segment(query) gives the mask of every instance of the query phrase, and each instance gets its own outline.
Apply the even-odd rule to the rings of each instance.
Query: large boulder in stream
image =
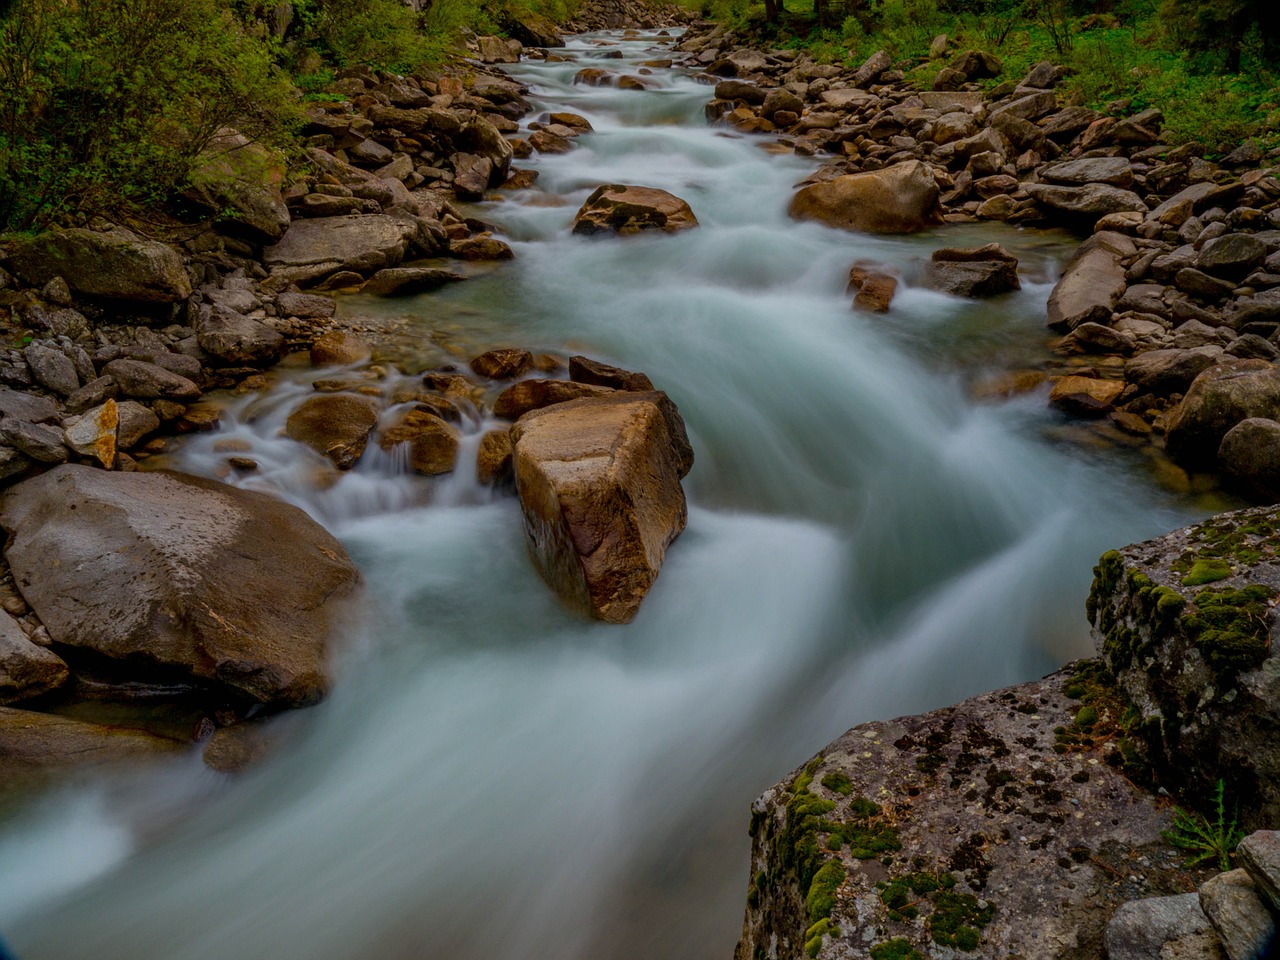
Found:
[[[1136,253],[1136,247],[1128,237],[1114,233],[1101,231],[1082,243],[1067,265],[1061,278],[1051,293],[1047,306],[1047,326],[1056,330],[1070,330],[1086,322],[1109,324],[1113,310],[1128,287],[1123,259]]]
[[[278,244],[263,249],[263,263],[275,274],[301,284],[317,282],[341,270],[369,274],[385,268],[398,266],[419,236],[420,225],[411,218],[377,214],[302,220],[293,223]]]
[[[1156,539],[1104,554],[1096,568],[1088,605],[1094,636],[1105,661],[1131,705],[1134,719],[1131,725],[1144,742],[1159,779],[1209,809],[1219,781],[1246,828],[1259,829],[1280,822],[1280,647],[1276,605],[1280,597],[1280,507],[1262,507],[1222,514]]]
[[[512,429],[516,486],[522,508],[528,545],[543,577],[566,602],[598,619],[615,623],[630,622],[658,575],[667,548],[684,528],[688,512],[680,482],[692,462],[682,422],[665,394],[655,391],[583,398],[535,410],[522,416]]]
[[[794,219],[813,220],[842,229],[878,234],[903,234],[914,233],[943,223],[939,188],[929,167],[918,160],[909,160],[875,171],[846,175],[806,186],[797,193],[790,204],[789,213]]]
[[[18,244],[11,255],[12,268],[32,286],[43,286],[55,278],[62,277],[75,294],[114,300],[169,303],[187,299],[192,293],[192,286],[181,257],[175,249],[163,243],[144,239],[122,227],[102,232],[78,228],[45,232]]]
[[[211,688],[242,706],[294,707],[318,701],[329,689],[328,653],[361,577],[337,541],[299,509],[262,494],[236,489],[215,481],[168,472],[118,473],[66,464],[11,488],[0,502],[0,522],[10,537],[5,555],[22,596],[40,618],[58,649],[91,653],[98,664],[111,663],[125,680],[138,671]]]
[[[1087,662],[1031,683],[988,693],[930,713],[857,725],[751,804],[752,847],[745,920],[734,960],[763,957],[796,958],[1034,958],[1038,960],[1079,960],[1101,957],[1106,921],[1123,899],[1184,891],[1186,872],[1182,859],[1160,836],[1171,827],[1172,810],[1108,762],[1119,712],[1100,702],[1095,708],[1097,736],[1080,729],[1081,692],[1094,692],[1097,664]]]
[[[615,234],[624,236],[653,231],[672,233],[698,226],[696,217],[687,202],[661,189],[619,184],[606,184],[597,188],[586,200],[575,216],[572,227],[573,233],[581,235]]]

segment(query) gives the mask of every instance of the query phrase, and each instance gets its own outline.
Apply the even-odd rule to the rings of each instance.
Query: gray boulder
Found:
[[[32,642],[9,613],[0,611],[0,704],[10,703],[42,694],[61,685],[69,675],[66,663],[50,651]]]
[[[1094,183],[1106,184],[1119,188],[1128,188],[1134,183],[1133,170],[1129,161],[1123,157],[1101,157],[1097,158],[1087,158],[1051,164],[1040,170],[1040,177],[1047,182],[1069,185],[1080,185]]]
[[[341,270],[367,274],[400,264],[418,235],[419,227],[415,220],[387,215],[367,215],[305,220],[293,223],[280,242],[263,250],[263,262],[271,271],[301,284],[317,282]]]
[[[279,361],[286,349],[285,339],[277,330],[257,320],[215,308],[202,317],[196,327],[197,343],[208,355],[226,365],[239,366],[269,366]]]
[[[1048,184],[1026,184],[1025,188],[1030,196],[1042,205],[1065,214],[1098,218],[1109,214],[1134,211],[1146,213],[1147,206],[1136,193],[1102,183],[1088,183],[1080,186],[1063,186]]]
[[[181,257],[174,249],[162,243],[143,239],[129,231],[118,228],[103,233],[78,228],[47,232],[17,244],[11,259],[14,269],[29,283],[42,286],[56,277],[63,277],[76,294],[116,300],[141,301],[147,303],[170,303],[186,299],[192,294],[192,287]]]
[[[238,698],[242,703],[284,707],[316,702],[329,689],[329,656],[345,609],[361,578],[340,544],[299,509],[272,498],[205,479],[165,472],[119,474],[69,464],[12,487],[0,502],[0,521],[10,538],[6,554],[18,588],[58,644],[87,650],[113,661],[127,677],[132,663],[165,669]]]
[[[1131,240],[1118,234],[1104,232],[1093,235],[1081,245],[1068,263],[1061,278],[1051,293],[1047,305],[1047,326],[1057,330],[1069,330],[1085,322],[1109,323],[1114,308],[1127,288],[1127,280],[1122,258],[1136,252]]]
[[[1199,374],[1191,384],[1182,402],[1168,420],[1166,430],[1166,449],[1176,461],[1190,468],[1215,469],[1217,450],[1228,431],[1243,420],[1251,418],[1280,419],[1280,367],[1265,361],[1230,358],[1224,358]]]
[[[1280,832],[1269,830],[1260,830],[1245,838],[1240,844],[1237,851],[1238,858],[1248,872],[1256,887],[1273,912],[1280,913]]]
[[[1210,879],[1200,887],[1199,896],[1201,906],[1218,935],[1228,960],[1258,960],[1266,955],[1266,951],[1276,933],[1276,922],[1259,895],[1257,888],[1245,869],[1237,869],[1220,874]]]
[[[1107,927],[1104,944],[1108,960],[1161,960],[1166,945],[1189,939],[1208,945],[1212,944],[1213,930],[1200,905],[1198,894],[1189,894],[1132,901],[1120,906]],[[1214,953],[1192,954],[1212,960]]]
[[[1216,455],[1223,473],[1255,496],[1273,499],[1280,497],[1280,422],[1271,419],[1249,418],[1241,421],[1229,429],[1223,437]]]

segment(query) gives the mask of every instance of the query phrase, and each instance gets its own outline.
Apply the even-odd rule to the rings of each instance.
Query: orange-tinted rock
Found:
[[[671,233],[698,226],[698,222],[688,203],[666,191],[654,188],[617,184],[606,184],[599,187],[591,194],[575,216],[572,229],[575,234],[590,235],[605,233],[628,235],[655,230]]]
[[[347,331],[335,330],[323,335],[312,344],[310,351],[311,366],[320,367],[356,364],[369,359],[372,352],[370,345],[357,336]]]
[[[503,392],[495,401],[493,411],[495,416],[514,420],[530,411],[584,397],[613,393],[612,388],[563,380],[541,379],[531,379],[517,382]]]
[[[501,348],[484,353],[471,360],[470,367],[476,374],[491,379],[511,379],[527,373],[533,366],[533,356],[529,351],[516,348]]]
[[[382,449],[386,452],[403,443],[408,443],[410,448],[409,456],[410,464],[416,473],[429,476],[448,473],[453,470],[457,459],[458,441],[457,431],[438,416],[421,409],[415,409],[407,412],[396,425],[385,431],[379,442]]]
[[[286,433],[290,438],[306,444],[330,459],[339,470],[351,468],[364,452],[370,435],[378,421],[378,404],[370,398],[345,394],[313,396],[291,414],[286,423]]]

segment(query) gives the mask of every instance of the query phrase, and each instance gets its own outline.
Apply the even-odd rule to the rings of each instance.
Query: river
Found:
[[[335,487],[315,490],[308,452],[276,435],[287,409],[310,390],[308,372],[292,367],[269,397],[233,405],[221,433],[191,441],[177,457],[185,470],[218,473],[217,439],[239,438],[262,467],[244,482],[294,500],[337,533],[363,570],[373,599],[330,701],[284,719],[285,745],[239,778],[207,770],[196,755],[162,768],[84,778],[5,807],[0,825],[0,927],[21,960],[482,960],[728,960],[739,932],[747,885],[749,802],[855,722],[922,711],[1040,675],[1092,649],[1083,610],[1092,565],[1103,550],[1163,532],[1214,507],[1158,488],[1138,453],[1079,442],[1038,393],[998,405],[970,400],[975,376],[1028,362],[1044,351],[1043,307],[1070,238],[997,225],[942,229],[916,238],[870,238],[788,221],[785,203],[815,160],[766,153],[756,140],[704,125],[701,109],[712,91],[681,72],[655,70],[649,91],[574,87],[571,75],[585,64],[632,72],[665,40],[599,35],[571,40],[572,63],[521,63],[510,72],[531,84],[537,108],[581,112],[596,128],[571,153],[523,161],[540,171],[537,189],[473,208],[509,238],[518,259],[434,296],[391,301],[346,297],[342,312],[401,322],[403,367],[416,370],[502,345],[589,355],[648,373],[682,409],[698,459],[686,483],[691,515],[638,619],[627,627],[588,623],[560,608],[525,556],[518,505],[459,476],[439,483],[403,475],[395,459],[373,452]],[[689,200],[703,226],[679,235],[596,242],[568,234],[573,211],[603,181],[659,186]],[[1023,290],[990,303],[968,303],[912,286],[913,266],[934,247],[995,239],[1022,257]],[[901,266],[909,282],[887,317],[852,313],[844,287],[850,262],[864,257]],[[487,424],[477,415],[467,426],[469,450]]]

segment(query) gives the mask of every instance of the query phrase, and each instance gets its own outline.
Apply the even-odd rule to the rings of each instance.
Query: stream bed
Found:
[[[739,933],[747,886],[750,801],[856,722],[923,711],[1043,674],[1092,650],[1083,609],[1093,563],[1104,550],[1158,534],[1221,507],[1158,488],[1139,453],[1072,442],[1041,391],[1004,403],[975,403],[970,386],[982,374],[1029,365],[1045,353],[1044,302],[1075,241],[1065,234],[980,224],[907,238],[872,238],[789,221],[785,204],[816,161],[763,151],[761,141],[705,125],[701,112],[711,90],[680,71],[655,70],[645,91],[573,86],[572,75],[586,65],[633,73],[670,39],[597,34],[570,40],[570,61],[513,65],[538,108],[583,113],[596,128],[571,153],[519,162],[541,173],[535,189],[471,208],[508,238],[517,260],[431,296],[392,300],[345,297],[341,313],[398,322],[397,364],[418,371],[508,344],[564,356],[577,352],[646,373],[680,405],[698,459],[685,484],[691,515],[638,619],[623,627],[584,622],[554,600],[526,556],[517,501],[475,485],[465,460],[490,422],[477,412],[466,424],[460,472],[427,481],[376,449],[336,485],[317,484],[314,454],[277,433],[318,373],[290,366],[269,396],[234,400],[221,431],[185,443],[172,465],[209,476],[222,473],[218,440],[237,439],[261,468],[234,481],[288,498],[334,531],[364,571],[372,599],[328,702],[282,719],[286,742],[260,765],[237,778],[211,771],[194,755],[166,767],[80,779],[0,809],[0,929],[21,960],[471,960],[729,960]],[[603,242],[570,235],[571,216],[592,189],[607,181],[665,188],[690,202],[702,227],[679,234]],[[995,241],[1020,256],[1023,290],[989,302],[967,302],[912,286],[915,264],[933,248]],[[862,257],[899,266],[907,282],[889,315],[854,314],[844,291],[849,264]]]

